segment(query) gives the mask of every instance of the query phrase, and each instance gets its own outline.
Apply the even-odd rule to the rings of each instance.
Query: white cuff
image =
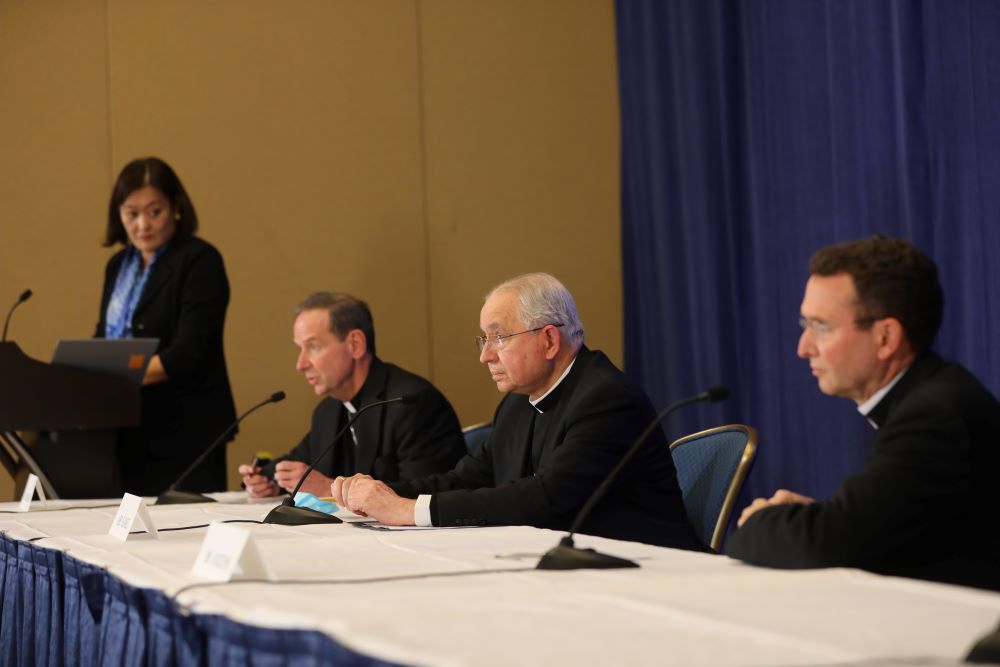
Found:
[[[418,496],[414,509],[414,525],[420,527],[429,527],[433,526],[430,509],[431,498],[431,494],[423,494]]]

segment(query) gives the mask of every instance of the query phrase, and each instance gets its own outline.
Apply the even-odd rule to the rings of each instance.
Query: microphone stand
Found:
[[[578,532],[594,507],[603,498],[607,491],[639,449],[664,419],[679,408],[696,402],[709,401],[713,402],[722,400],[730,394],[726,387],[714,387],[705,392],[674,402],[657,415],[602,482],[581,509],[570,528],[568,535],[561,539],[560,543],[544,554],[536,565],[536,569],[547,570],[634,568],[640,566],[633,561],[601,553],[589,548],[579,548],[574,545],[573,535]]]
[[[244,413],[219,436],[182,474],[176,481],[169,486],[167,490],[158,496],[154,505],[183,504],[217,502],[212,498],[196,492],[182,491],[177,488],[221,443],[226,441],[242,420],[261,407],[267,404],[279,402],[285,398],[285,394],[282,390],[273,394],[263,401],[255,405]]]
[[[261,522],[265,524],[290,525],[306,525],[324,523],[334,524],[343,522],[338,517],[306,507],[299,507],[295,505],[295,498],[308,476],[325,456],[330,453],[343,434],[356,422],[361,415],[371,408],[398,402],[405,404],[416,402],[416,397],[412,395],[405,395],[386,400],[374,402],[358,410],[338,432],[327,447],[323,451],[307,468],[290,494],[283,500],[281,504],[273,508]]]
[[[7,313],[4,323],[2,335],[0,338],[0,342],[6,342],[9,324],[12,315],[15,309],[22,303],[29,299],[33,294],[32,290],[29,289],[24,291],[10,308]]]

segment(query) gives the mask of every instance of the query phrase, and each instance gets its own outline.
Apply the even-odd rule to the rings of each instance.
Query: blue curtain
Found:
[[[972,369],[995,394],[1000,387],[1000,308],[997,304],[1000,268],[991,258],[1000,247],[1000,3],[995,0],[618,0],[616,4],[621,107],[623,244],[626,372],[660,405],[720,382],[733,389],[730,401],[681,413],[665,426],[670,438],[725,422],[747,422],[761,431],[760,455],[743,493],[743,502],[783,487],[821,498],[830,496],[840,479],[863,463],[870,432],[851,402],[821,395],[805,361],[796,358],[798,312],[810,253],[823,245],[883,233],[910,239],[938,261],[946,294],[946,319],[935,349]]]

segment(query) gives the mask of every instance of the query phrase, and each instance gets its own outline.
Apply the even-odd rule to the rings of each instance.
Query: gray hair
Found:
[[[549,324],[562,324],[562,334],[574,349],[579,349],[584,341],[584,329],[579,317],[574,300],[570,292],[558,279],[547,273],[529,273],[512,278],[496,286],[486,295],[486,299],[500,291],[510,291],[516,294],[520,318],[528,329],[539,328]]]
[[[329,315],[329,330],[342,341],[351,330],[358,329],[365,335],[367,351],[374,356],[376,352],[375,343],[375,334],[373,320],[368,304],[362,300],[345,293],[315,292],[294,306],[293,312],[296,319],[303,311],[318,309],[327,310]]]

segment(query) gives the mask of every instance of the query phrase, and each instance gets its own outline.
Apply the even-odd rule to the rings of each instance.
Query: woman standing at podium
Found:
[[[121,430],[116,449],[123,490],[138,495],[157,495],[166,489],[235,419],[235,410],[223,352],[223,329],[229,298],[229,286],[221,254],[212,245],[195,236],[199,222],[193,205],[175,172],[162,160],[152,157],[132,161],[120,172],[111,195],[104,246],[125,245],[107,263],[96,336],[110,338],[155,337],[160,341],[143,380],[141,427]],[[185,491],[214,491],[226,489],[225,447],[221,447],[184,481]]]

